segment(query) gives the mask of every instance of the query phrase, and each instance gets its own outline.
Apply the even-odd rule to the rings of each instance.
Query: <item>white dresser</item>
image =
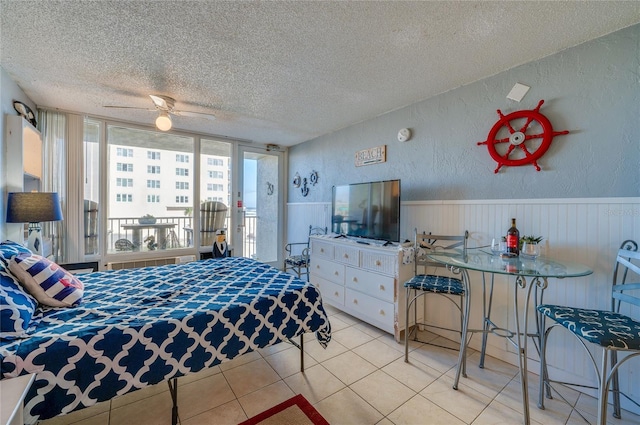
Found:
[[[354,240],[329,236],[311,236],[311,254],[310,281],[320,290],[324,302],[381,329],[394,335],[396,340],[400,341],[400,334],[404,327],[404,317],[405,293],[403,283],[414,274],[413,264],[403,264],[403,249],[398,246],[382,246],[358,243]]]

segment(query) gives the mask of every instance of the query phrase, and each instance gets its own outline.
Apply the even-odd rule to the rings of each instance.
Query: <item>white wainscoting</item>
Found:
[[[623,240],[632,239],[640,243],[640,198],[581,198],[576,199],[492,200],[450,201],[421,201],[403,202],[401,206],[401,239],[413,239],[413,229],[449,234],[462,233],[466,228],[470,233],[470,248],[489,244],[492,238],[506,234],[511,218],[515,217],[521,235],[543,235],[542,254],[560,259],[580,262],[591,267],[595,272],[587,277],[571,279],[551,279],[544,296],[544,302],[604,309],[609,308],[610,281],[616,252]],[[551,374],[554,378],[590,385],[597,381],[590,362],[574,338],[567,338],[562,331],[556,331],[550,336],[548,354]],[[287,239],[292,242],[305,240],[309,225],[330,226],[330,203],[288,203]],[[513,328],[514,318],[512,313],[514,282],[505,276],[496,276],[492,318],[496,323]],[[621,371],[621,389],[638,400],[640,392],[640,365],[638,360],[631,360]],[[488,354],[517,365],[514,347],[503,338],[489,335]],[[441,303],[427,303],[427,317],[451,326],[458,322],[454,315]],[[470,328],[481,328],[482,308],[481,291],[474,291]],[[537,352],[529,340],[529,370],[538,373],[539,365]],[[472,282],[479,289],[482,282],[480,273],[471,273]],[[471,348],[479,349],[481,340],[480,334],[476,334],[471,341]],[[623,400],[623,406],[638,413],[638,409]],[[530,315],[530,330],[534,327],[533,315]],[[629,312],[639,318],[640,311]]]

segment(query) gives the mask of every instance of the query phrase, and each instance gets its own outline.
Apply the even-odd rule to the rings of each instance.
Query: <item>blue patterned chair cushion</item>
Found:
[[[590,342],[604,347],[636,350],[640,349],[640,322],[622,314],[608,311],[584,309],[554,305],[541,305],[537,307],[539,312],[552,319],[576,335]]]
[[[0,243],[0,270],[5,271],[9,269],[9,263],[12,258],[16,255],[22,253],[30,253],[29,249],[13,241],[8,240]]]
[[[293,255],[295,256],[290,256],[285,259],[286,263],[291,265],[294,266],[300,266],[304,267],[307,266],[308,261],[308,257],[301,255]]]
[[[404,283],[404,287],[437,293],[456,295],[463,295],[465,291],[461,280],[457,278],[433,275],[417,275]]]
[[[8,340],[27,337],[27,332],[29,329],[32,317],[35,311],[37,304],[35,299],[25,292],[13,275],[5,270],[0,270],[0,339],[4,340]]]

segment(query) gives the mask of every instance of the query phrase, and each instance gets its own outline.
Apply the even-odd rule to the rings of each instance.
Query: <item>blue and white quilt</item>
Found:
[[[331,330],[318,290],[313,286],[263,263],[243,258],[225,258],[175,265],[93,273],[81,277],[85,287],[84,302],[76,308],[39,308],[31,322],[34,329],[27,338],[0,342],[0,356],[2,379],[36,372],[36,379],[25,401],[25,423],[31,423],[86,407],[141,388],[213,366],[259,348],[265,347],[307,332],[316,332],[317,339],[324,347],[330,341]]]

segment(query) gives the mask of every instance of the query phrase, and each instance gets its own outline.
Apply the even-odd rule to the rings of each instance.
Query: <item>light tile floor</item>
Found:
[[[199,373],[179,379],[178,390],[180,420],[183,425],[236,424],[301,392],[331,424],[476,424],[522,424],[519,378],[516,367],[488,356],[483,370],[478,368],[479,353],[471,351],[468,358],[468,378],[461,378],[458,392],[452,389],[458,351],[412,342],[409,365],[403,361],[403,345],[397,344],[392,336],[328,306],[334,337],[327,349],[322,349],[309,333],[305,339],[305,374],[299,372],[299,351],[287,342],[249,354]],[[158,384],[67,415],[43,421],[42,425],[76,424],[81,425],[170,425],[171,401],[167,384]],[[595,424],[597,407],[595,399],[568,388],[563,388],[563,395],[571,404],[566,404],[556,399],[546,401],[546,410],[539,410],[536,405],[538,376],[531,373],[529,380],[532,424],[586,424],[577,411]],[[623,420],[616,420],[610,416],[609,424],[640,424],[640,417],[623,411]],[[444,345],[453,343],[435,336],[424,334]]]

